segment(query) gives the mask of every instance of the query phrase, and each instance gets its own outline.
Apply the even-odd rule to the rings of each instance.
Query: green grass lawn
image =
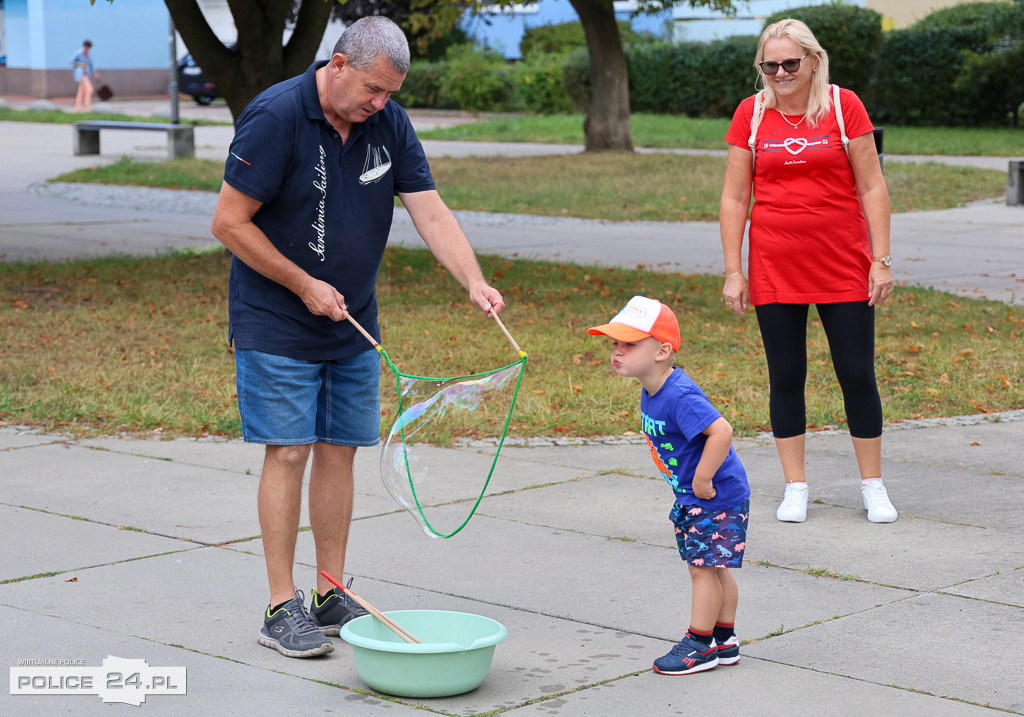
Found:
[[[5,308],[0,321],[0,422],[74,433],[159,432],[165,435],[239,435],[233,360],[227,341],[227,251],[218,251],[143,259],[111,258],[59,263],[0,264],[0,300]],[[639,384],[616,376],[608,364],[609,340],[587,335],[586,328],[607,321],[636,292],[658,297],[676,309],[684,339],[677,362],[695,378],[742,436],[767,429],[767,373],[755,318],[739,319],[721,305],[721,277],[657,273],[639,269],[601,268],[483,256],[484,275],[508,298],[503,323],[530,357],[508,435],[518,437],[607,435],[639,430]],[[887,421],[1009,410],[1024,407],[1024,308],[964,298],[929,289],[902,288],[878,310],[876,368]],[[383,345],[403,373],[431,376],[469,375],[506,365],[517,358],[497,326],[469,304],[463,291],[425,250],[389,249],[378,281]],[[809,340],[808,418],[811,429],[844,424],[841,396],[833,376],[824,334],[812,310]],[[460,435],[484,436],[500,434],[502,414],[455,428]],[[396,415],[394,385],[385,368],[382,392],[385,431]]]

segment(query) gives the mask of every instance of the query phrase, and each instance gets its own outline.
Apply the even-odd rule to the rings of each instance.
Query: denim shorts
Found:
[[[670,519],[674,523],[677,545],[682,559],[691,566],[734,568],[741,567],[746,538],[749,510],[749,499],[739,505],[725,510],[710,510],[697,505],[682,506],[675,504],[670,514]]]
[[[273,445],[298,445],[320,443],[350,446],[373,446],[379,444],[380,422],[380,354],[373,348],[354,356],[336,360],[314,361],[294,359],[253,350],[236,350],[236,384],[244,441]]]

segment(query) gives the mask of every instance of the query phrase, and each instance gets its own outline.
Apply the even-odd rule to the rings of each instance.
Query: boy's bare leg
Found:
[[[690,626],[703,633],[711,633],[717,620],[723,608],[724,592],[722,583],[716,574],[720,568],[692,566],[688,566],[692,584],[692,601]],[[732,607],[733,613],[735,613],[735,606]]]
[[[729,624],[734,624],[738,605],[738,586],[734,576],[730,570],[726,568],[714,568],[717,577],[722,589],[722,597],[721,606],[716,619],[716,623]]]

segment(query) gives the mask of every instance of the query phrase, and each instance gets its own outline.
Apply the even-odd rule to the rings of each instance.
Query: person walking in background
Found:
[[[238,118],[211,230],[233,255],[229,284],[229,340],[234,342],[238,401],[244,440],[267,445],[257,500],[270,594],[257,640],[291,658],[329,654],[342,625],[364,611],[323,577],[321,570],[342,579],[353,506],[355,448],[379,444],[380,355],[347,319],[350,315],[380,342],[375,284],[392,225],[395,196],[401,200],[430,251],[467,291],[470,301],[486,313],[499,313],[505,304],[500,293],[486,282],[466,236],[437,191],[420,142],[405,111],[389,99],[402,85],[411,63],[408,42],[400,27],[385,17],[362,17],[343,32],[329,60],[315,62],[301,75],[272,86],[256,97]],[[312,452],[308,505],[316,556],[316,584],[308,612],[292,576],[305,466]]]
[[[99,74],[96,70],[90,52],[92,45],[91,41],[87,39],[83,41],[82,47],[73,54],[70,61],[74,74],[74,79],[78,86],[75,103],[75,113],[83,111],[90,112],[92,107],[92,96],[94,89],[94,80],[99,80]]]
[[[732,446],[733,429],[698,386],[675,362],[682,341],[676,315],[660,301],[636,295],[609,323],[588,329],[589,335],[605,335],[612,339],[611,364],[618,376],[638,378],[642,386],[640,399],[641,425],[656,466],[676,494],[670,515],[680,555],[687,564],[692,586],[690,626],[682,640],[665,655],[654,660],[653,670],[666,675],[686,675],[740,662],[739,641],[734,631],[739,593],[731,568],[741,568],[746,543],[750,490],[745,470]]]
[[[882,409],[874,369],[874,308],[886,300],[894,289],[890,250],[890,200],[873,139],[873,125],[856,93],[829,85],[829,57],[805,23],[787,18],[767,27],[760,38],[754,63],[764,89],[739,104],[725,138],[730,145],[720,209],[720,227],[726,275],[722,294],[727,307],[742,316],[749,303],[754,306],[768,365],[770,389],[770,420],[787,487],[776,518],[789,522],[805,521],[808,499],[805,464],[807,340],[806,331],[809,304],[815,304],[828,340],[833,366],[842,391],[848,424],[861,476],[862,501],[871,522],[892,522],[898,518],[881,478]],[[748,281],[743,272],[742,247],[752,192],[755,202],[750,216]],[[846,153],[843,134],[850,138]]]

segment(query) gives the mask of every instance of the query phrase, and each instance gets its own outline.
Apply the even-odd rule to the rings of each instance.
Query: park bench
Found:
[[[195,156],[194,129],[192,125],[120,121],[91,120],[74,122],[73,146],[75,155],[98,155],[100,151],[100,130],[122,130],[161,131],[167,133],[169,157],[173,159],[191,157]]]
[[[1009,160],[1007,184],[1007,205],[1024,205],[1024,159]]]

